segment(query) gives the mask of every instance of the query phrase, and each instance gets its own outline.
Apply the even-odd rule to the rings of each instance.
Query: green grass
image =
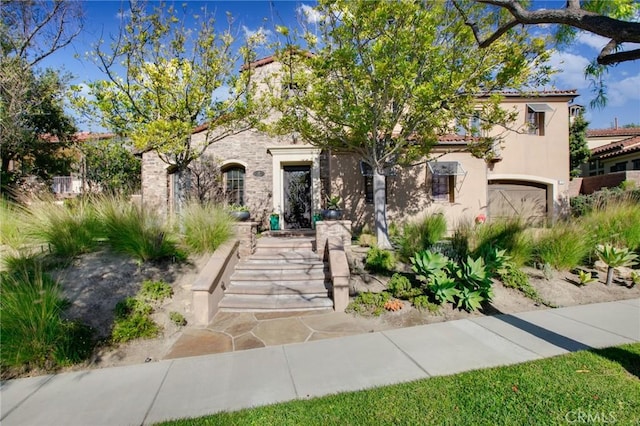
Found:
[[[90,330],[79,323],[63,319],[63,313],[68,304],[63,298],[59,285],[45,273],[36,261],[31,260],[20,266],[14,266],[13,271],[1,273],[2,289],[0,296],[0,331],[1,341],[0,364],[3,376],[10,375],[12,370],[27,371],[34,369],[51,370],[78,362],[89,356],[93,346]]]
[[[231,238],[233,234],[233,225],[234,221],[223,208],[210,204],[191,203],[185,207],[183,215],[184,241],[187,247],[191,250],[196,253],[214,252],[219,246]]]
[[[8,246],[17,251],[22,247],[29,242],[29,237],[25,231],[27,227],[26,212],[24,208],[1,197],[0,198],[0,244]]]
[[[447,224],[445,216],[439,213],[424,216],[423,218],[411,221],[405,224],[402,230],[402,235],[397,239],[399,247],[398,252],[401,259],[406,262],[417,252],[427,249],[439,241],[445,236],[447,229]]]
[[[187,256],[178,249],[176,240],[161,223],[159,218],[149,209],[144,209],[123,199],[115,198],[102,198],[96,204],[96,209],[108,244],[113,251],[128,255],[140,261],[151,261],[172,258],[183,259]]]
[[[535,241],[534,248],[534,253],[535,259],[543,264],[548,264],[557,270],[570,270],[582,264],[588,257],[592,249],[592,240],[589,234],[579,226],[569,223],[563,222],[559,222],[545,232]]]
[[[586,424],[574,421],[581,416],[604,416],[618,424],[637,424],[640,419],[640,400],[637,395],[640,388],[640,343],[590,351],[583,351],[566,355],[512,366],[473,371],[446,377],[439,377],[363,391],[338,394],[309,400],[302,400],[204,417],[166,422],[161,425],[399,425],[531,425]]]
[[[609,203],[600,209],[595,209],[580,219],[584,231],[593,237],[592,246],[609,243],[615,245],[623,246],[635,251],[640,251],[640,204],[630,201],[615,203]]]
[[[29,226],[26,231],[40,242],[47,244],[55,255],[68,258],[72,258],[80,254],[93,251],[97,248],[101,234],[101,225],[91,202],[87,199],[76,202],[73,207],[56,204],[52,199],[37,199],[28,207]]]

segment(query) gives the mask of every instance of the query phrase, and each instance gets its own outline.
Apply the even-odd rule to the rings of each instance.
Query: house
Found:
[[[582,166],[582,178],[580,193],[589,194],[602,188],[618,186],[622,181],[635,181],[640,187],[640,127],[619,128],[615,127],[608,129],[591,129],[587,131],[587,141],[591,154],[589,161]]]
[[[404,221],[420,215],[439,212],[445,214],[452,229],[459,220],[472,220],[482,214],[490,219],[518,215],[537,222],[552,220],[562,213],[567,205],[569,174],[569,157],[568,140],[569,118],[568,106],[577,95],[576,90],[564,91],[543,91],[525,95],[514,92],[504,92],[504,107],[517,112],[518,118],[510,129],[496,127],[488,136],[499,136],[503,139],[491,162],[476,158],[465,151],[471,136],[463,135],[443,136],[429,158],[412,167],[400,169],[387,178],[387,211],[390,221]],[[280,229],[311,228],[324,206],[325,197],[339,195],[344,201],[344,219],[351,220],[355,229],[373,223],[373,185],[368,165],[350,153],[323,150],[305,143],[293,135],[273,137],[253,129],[226,138],[210,146],[205,152],[219,160],[223,186],[229,202],[246,205],[251,209],[252,219],[267,227],[270,213],[279,213]],[[175,177],[167,173],[167,167],[153,151],[142,154],[142,199],[144,204],[164,214],[171,212]],[[276,71],[279,65],[272,56],[253,63],[258,81]],[[207,135],[202,127],[193,132],[194,143]]]

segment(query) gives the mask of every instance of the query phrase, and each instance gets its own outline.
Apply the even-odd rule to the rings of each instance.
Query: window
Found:
[[[632,169],[635,170],[640,170],[640,159],[636,159],[632,160]]]
[[[462,119],[458,120],[455,130],[457,135],[462,136],[472,136],[476,137],[481,136],[482,131],[481,126],[481,120],[478,112],[475,112],[470,118],[466,119]]]
[[[527,104],[526,122],[528,129],[529,134],[541,136],[544,136],[545,132],[545,112],[554,111],[546,104]]]
[[[589,161],[589,170],[596,170],[597,166],[596,165],[596,161]]]
[[[433,200],[438,201],[443,201],[454,202],[454,193],[453,188],[455,188],[455,176],[443,175],[432,175],[432,196]]]
[[[238,166],[234,166],[224,171],[225,185],[225,196],[229,204],[233,204],[244,205],[244,196],[245,172],[244,168]]]
[[[624,162],[619,162],[612,166],[611,165],[610,172],[612,172],[627,171],[627,163],[626,161]]]
[[[428,167],[431,174],[431,194],[434,201],[447,201],[453,203],[455,200],[456,176],[464,176],[466,173],[461,164],[456,161],[447,161],[439,162],[436,161],[432,162],[428,162]]]

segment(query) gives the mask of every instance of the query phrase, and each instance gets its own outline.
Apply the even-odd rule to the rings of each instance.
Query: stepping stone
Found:
[[[186,357],[195,356],[233,351],[233,345],[232,338],[226,334],[204,329],[196,329],[192,330],[185,330],[184,334],[180,337],[165,356],[164,359],[172,359]]]

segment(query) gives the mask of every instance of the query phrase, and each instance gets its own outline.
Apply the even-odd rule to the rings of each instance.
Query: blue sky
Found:
[[[592,97],[588,81],[584,77],[584,68],[595,57],[608,40],[589,33],[580,33],[573,44],[562,51],[553,51],[551,63],[559,71],[552,79],[552,84],[545,89],[577,89],[581,95],[574,102],[586,106],[586,116],[591,128],[606,128],[612,126],[616,117],[620,126],[632,122],[640,124],[640,61],[623,63],[610,68],[606,78],[609,100],[607,106],[602,110],[588,108]],[[274,25],[297,27],[301,20],[313,20],[314,16],[311,10],[313,2],[287,1],[236,1],[182,2],[176,1],[176,7],[186,3],[188,8],[196,11],[205,5],[209,11],[215,11],[219,23],[225,23],[225,13],[230,12],[238,29],[238,38],[256,31],[263,31],[269,40],[273,36]],[[77,84],[103,78],[96,66],[85,58],[85,54],[100,37],[116,32],[120,21],[119,9],[126,8],[126,2],[114,1],[86,1],[84,5],[85,15],[85,25],[84,30],[73,45],[52,55],[43,65],[58,68],[62,67],[74,76],[73,84]],[[102,131],[99,126],[86,123],[79,123],[79,127],[83,130]],[[545,3],[546,7],[561,7],[565,0]],[[258,56],[266,56],[271,53],[266,46],[258,52]],[[546,31],[546,27],[540,27],[538,31]]]

